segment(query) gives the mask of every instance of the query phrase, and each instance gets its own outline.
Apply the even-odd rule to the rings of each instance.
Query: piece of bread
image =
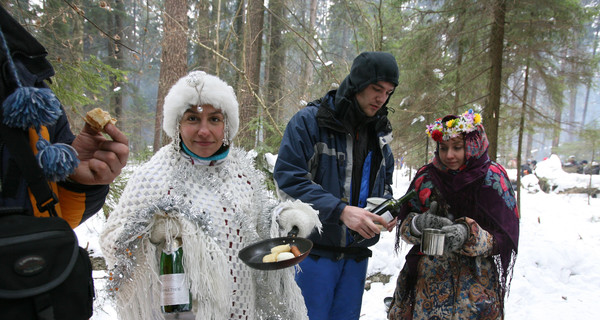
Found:
[[[272,254],[268,254],[263,257],[262,262],[265,263],[276,262],[276,259],[278,254],[276,253],[270,253]]]
[[[280,254],[278,253],[285,252],[290,252],[291,249],[289,244],[282,244],[284,245],[279,245],[272,248],[271,249],[271,253]]]
[[[94,130],[99,131],[103,130],[105,125],[109,123],[116,124],[117,120],[111,117],[109,113],[99,108],[96,108],[89,111],[86,115],[85,120]]]
[[[289,252],[282,252],[278,254],[276,258],[277,262],[292,259],[295,257],[293,253]]]

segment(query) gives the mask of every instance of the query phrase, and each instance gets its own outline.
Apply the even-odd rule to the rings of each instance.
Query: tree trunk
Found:
[[[591,86],[589,83],[587,86],[586,84],[586,92],[584,100],[584,104],[582,112],[582,118],[580,127],[580,131],[584,129],[586,124],[585,124],[588,107],[589,99],[590,94]]]
[[[529,159],[532,154],[533,144],[533,138],[535,133],[532,127],[536,125],[534,123],[535,115],[534,111],[536,107],[537,93],[537,88],[535,78],[533,78],[531,86],[532,90],[531,94],[531,98],[528,110],[527,109],[528,130],[526,130],[527,137],[526,138],[526,146],[525,153]]]
[[[554,121],[552,133],[552,153],[555,153],[560,144],[561,127],[562,117],[562,108],[559,106],[554,106]]]
[[[197,41],[208,47],[213,47],[210,35],[210,31],[214,28],[210,18],[208,0],[203,0],[198,2],[198,13],[196,17],[197,31],[198,37]],[[210,52],[202,47],[197,47],[197,60],[192,62],[195,64],[194,69],[198,69],[214,75],[214,68],[212,68],[212,62],[214,61]]]
[[[165,11],[163,14],[163,28],[164,32],[163,39],[161,44],[162,50],[161,62],[156,110],[153,150],[156,153],[161,147],[167,143],[166,136],[162,135],[162,129],[163,109],[164,99],[170,88],[176,81],[187,73],[187,34],[188,30],[187,9],[187,0],[170,0],[165,2]]]
[[[494,2],[493,15],[493,22],[491,30],[490,43],[490,50],[491,68],[489,86],[489,95],[486,108],[483,115],[484,119],[484,124],[489,141],[489,146],[488,153],[490,158],[495,161],[497,154],[498,130],[501,91],[502,79],[502,65],[503,51],[504,31],[506,4],[505,0],[497,0]]]
[[[236,39],[233,43],[234,43],[235,55],[235,64],[242,67],[244,63],[244,43],[243,39],[244,29],[244,15],[246,4],[246,0],[236,0],[236,12],[233,20],[233,25],[235,33]],[[236,82],[233,88],[238,88],[241,86],[239,81],[242,77],[241,76],[236,78]],[[242,108],[241,99],[240,102],[240,109]],[[238,97],[239,99],[239,92]]]
[[[576,130],[578,127],[575,122],[576,107],[577,89],[576,85],[574,83],[569,90],[569,114],[567,128],[569,128],[568,131],[569,142],[572,142],[576,140]]]
[[[384,37],[384,32],[383,13],[382,8],[383,10],[383,0],[379,0],[378,2],[374,4],[376,8],[377,16],[373,18],[377,19],[376,28],[376,33],[374,37],[375,38],[374,49],[377,51],[382,51],[383,49]]]
[[[586,93],[584,103],[582,118],[581,125],[581,130],[585,129],[586,121],[586,116],[587,112],[591,85],[587,83],[586,88]],[[600,32],[600,28],[596,27],[596,31],[594,34],[593,50],[592,57],[595,57],[597,49],[598,43],[598,33]]]
[[[308,40],[310,44],[311,48],[308,49],[307,54],[310,60],[309,65],[305,69],[307,73],[305,79],[308,86],[313,82],[313,78],[314,70],[312,66],[315,58],[314,50],[316,50],[317,43],[314,36],[317,34],[316,30],[317,10],[318,0],[310,0],[310,6],[309,10],[310,14],[309,19],[309,31],[311,36]]]
[[[270,35],[269,58],[267,92],[267,105],[268,111],[273,117],[277,121],[281,120],[279,112],[281,100],[283,95],[282,91],[284,84],[284,75],[286,48],[285,49],[282,35],[284,30],[284,25],[281,20],[285,14],[283,0],[270,0],[270,13],[271,26]]]
[[[135,102],[139,97],[142,90],[142,82],[147,66],[149,48],[148,44],[153,42],[149,33],[149,16],[151,8],[147,6],[139,5],[134,1],[133,15],[134,23],[133,28],[129,28],[130,35],[130,39],[136,39],[138,53],[133,53],[132,75],[131,82],[134,88],[133,90],[134,94],[133,98]],[[129,140],[131,153],[135,154],[148,148],[148,141],[143,133],[146,126],[151,124],[147,118],[147,106],[143,103],[134,103],[130,104],[126,116],[127,123],[132,124],[130,127],[132,134]]]
[[[308,94],[308,89],[313,81],[314,68],[313,66],[315,59],[314,51],[316,47],[316,42],[314,38],[316,31],[315,23],[316,23],[317,0],[309,0],[304,3],[308,6],[307,10],[309,14],[308,18],[308,22],[305,23],[306,15],[302,14],[302,23],[306,25],[306,30],[305,37],[307,44],[301,46],[305,52],[306,56],[306,61],[303,60],[303,66],[301,69],[301,73],[298,85],[298,90],[300,93],[300,97],[305,100],[309,100]]]
[[[258,116],[258,103],[255,94],[258,94],[260,79],[260,71],[262,40],[263,33],[264,13],[264,5],[263,0],[248,0],[247,15],[244,31],[244,73],[238,84],[239,93],[238,96],[240,104],[240,130],[237,139],[239,145],[247,149],[251,149],[255,147],[256,131],[248,125]]]
[[[522,147],[524,128],[525,116],[527,113],[527,102],[528,90],[529,82],[528,84],[529,74],[529,61],[526,66],[525,73],[524,85],[520,118],[518,134],[518,146],[516,160],[517,158],[517,183],[516,181],[517,189],[517,207],[519,212],[521,212],[520,207],[521,183],[521,173],[522,153]]]
[[[213,55],[214,70],[214,74],[220,77],[221,75],[221,70],[220,66],[222,62],[222,60],[217,54]],[[215,30],[213,38],[214,44],[214,48],[216,52],[221,52],[221,41],[220,37],[219,30]],[[215,16],[212,20],[216,20],[216,25],[221,25],[221,19],[223,6],[221,0],[218,0],[217,10]]]
[[[461,85],[461,80],[460,73],[463,62],[464,41],[462,39],[462,33],[464,28],[465,22],[465,9],[462,9],[458,16],[458,28],[457,33],[459,36],[457,43],[456,62],[456,76],[454,92],[455,92],[454,100],[452,110],[452,114],[456,114],[456,115],[460,113],[459,106],[461,103],[460,98],[462,83]]]
[[[110,100],[110,104],[117,119],[122,119],[123,118],[123,83],[117,81],[116,77],[111,77],[112,87],[112,95]],[[124,14],[124,5],[122,0],[115,0],[114,7],[115,9],[114,14],[110,16],[114,18],[112,27],[112,35],[118,40],[124,39],[125,35],[123,31],[123,27],[122,18]],[[120,44],[109,41],[110,65],[114,68],[120,70],[124,70],[124,54]]]

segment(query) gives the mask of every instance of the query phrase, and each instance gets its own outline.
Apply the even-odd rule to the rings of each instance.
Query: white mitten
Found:
[[[299,231],[297,235],[299,237],[306,238],[316,227],[319,233],[321,232],[322,225],[318,215],[318,211],[314,210],[310,205],[299,200],[291,201],[288,200],[281,203],[275,208],[275,212],[279,226],[279,229],[281,236],[287,236],[294,226],[298,227]]]
[[[174,238],[181,237],[182,232],[182,228],[180,224],[176,219],[157,215],[155,216],[155,220],[150,233],[150,241],[155,244],[158,244],[165,241],[166,238]]]

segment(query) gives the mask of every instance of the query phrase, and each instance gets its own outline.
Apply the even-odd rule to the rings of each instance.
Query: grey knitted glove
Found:
[[[461,249],[464,244],[468,239],[469,231],[466,225],[462,223],[457,223],[451,225],[442,227],[441,230],[445,232],[444,247],[444,255]]]
[[[436,201],[432,201],[431,205],[429,210],[421,214],[417,214],[415,218],[413,218],[413,222],[411,226],[411,233],[416,236],[420,236],[425,228],[429,228],[440,229],[445,226],[451,225],[454,223],[447,218],[436,215],[438,205]]]

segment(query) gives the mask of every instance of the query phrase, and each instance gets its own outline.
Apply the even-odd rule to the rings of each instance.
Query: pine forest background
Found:
[[[470,108],[481,112],[490,141],[490,156],[505,166],[515,168],[528,159],[540,160],[553,152],[565,159],[572,154],[590,161],[598,158],[597,142],[600,135],[597,54],[600,13],[598,0],[451,0],[447,1],[345,0],[105,0],[0,0],[1,4],[48,49],[48,56],[56,71],[51,86],[67,110],[75,134],[82,128],[82,114],[97,106],[109,111],[118,119],[118,127],[130,137],[131,159],[145,160],[167,142],[161,128],[163,99],[171,85],[190,70],[202,70],[221,77],[235,89],[240,105],[240,131],[235,144],[260,153],[276,153],[288,119],[309,101],[319,98],[342,81],[349,71],[353,58],[362,51],[386,51],[394,54],[400,67],[400,83],[388,106],[394,131],[392,146],[395,157],[406,165],[417,167],[427,162],[435,147],[424,135],[425,125],[448,113],[460,113]]]

